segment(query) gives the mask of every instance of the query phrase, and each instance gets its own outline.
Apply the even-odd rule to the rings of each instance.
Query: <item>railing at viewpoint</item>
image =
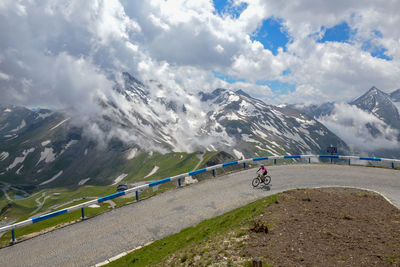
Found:
[[[274,164],[276,164],[278,159],[308,159],[308,162],[311,163],[311,158],[330,159],[339,159],[346,160],[350,166],[351,160],[378,161],[391,163],[393,169],[396,163],[400,163],[400,159],[392,159],[372,157],[345,156],[335,155],[285,155],[283,156],[258,157],[256,158],[246,159],[220,164],[178,175],[168,178],[166,178],[146,184],[138,186],[113,194],[83,203],[67,208],[40,216],[36,217],[13,224],[5,226],[0,228],[0,233],[11,230],[12,232],[12,239],[15,243],[15,234],[14,229],[49,219],[53,217],[80,209],[82,213],[82,219],[85,219],[84,208],[94,204],[96,204],[135,192],[137,202],[139,199],[139,191],[172,181],[178,180],[179,187],[181,184],[181,179],[186,177],[195,175],[206,172],[212,171],[215,177],[215,169],[236,165],[243,164],[244,169],[248,163],[266,160],[274,160]]]

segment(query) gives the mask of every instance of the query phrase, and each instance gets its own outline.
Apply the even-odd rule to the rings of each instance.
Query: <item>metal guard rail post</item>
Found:
[[[274,160],[274,165],[278,159],[307,159],[310,164],[310,158],[317,158],[324,159],[322,158],[341,159],[348,160],[350,165],[350,160],[382,161],[390,162],[394,169],[394,163],[400,163],[400,159],[393,159],[370,157],[347,156],[333,155],[285,155],[281,156],[269,156],[246,159],[229,162],[212,166],[167,178],[156,181],[119,192],[93,200],[86,202],[64,209],[60,210],[36,217],[13,224],[5,226],[0,228],[0,232],[12,231],[13,243],[15,240],[15,236],[14,229],[45,220],[63,214],[77,210],[82,208],[82,219],[84,219],[84,213],[83,208],[91,205],[96,204],[131,193],[136,193],[136,200],[139,201],[138,192],[141,190],[176,180],[180,181],[183,177],[191,176],[211,171],[215,177],[215,170],[219,168],[243,164],[245,169],[247,163],[248,164],[254,162],[266,160]]]

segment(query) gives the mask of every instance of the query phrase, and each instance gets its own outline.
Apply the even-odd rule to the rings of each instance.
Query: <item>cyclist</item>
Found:
[[[266,174],[267,176],[267,171],[266,167],[262,164],[260,168],[258,169],[257,173],[261,170],[262,170],[261,179],[263,183],[265,179],[266,178],[264,178]]]

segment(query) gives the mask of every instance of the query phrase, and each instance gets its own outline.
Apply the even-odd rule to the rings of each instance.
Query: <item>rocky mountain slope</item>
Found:
[[[44,110],[33,111],[25,108],[8,106],[10,107],[0,108],[0,178],[2,182],[13,184],[21,184],[29,186],[52,186],[77,184],[80,180],[96,176],[98,184],[107,184],[106,178],[113,174],[124,156],[117,141],[111,141],[106,149],[107,155],[98,149],[95,142],[82,135],[82,129],[71,124],[70,119],[66,114]]]
[[[391,94],[387,94],[380,90],[375,87],[373,87],[363,95],[358,98],[349,104],[354,105],[363,110],[373,114],[378,118],[393,128],[400,130],[400,120],[399,111],[395,103],[398,102],[396,96],[400,95],[399,90],[395,91]]]
[[[275,106],[269,105],[245,95],[224,89],[218,89],[208,94],[204,93],[200,94],[201,100],[209,105],[210,108],[207,114],[208,119],[205,125],[201,129],[204,134],[208,134],[214,136],[226,136],[227,143],[219,144],[220,148],[233,153],[239,157],[242,154],[247,157],[254,155],[278,155],[296,153],[317,153],[324,152],[327,146],[333,144],[340,147],[345,148],[345,144],[324,126],[315,120],[300,112],[289,108],[280,108]]]
[[[123,73],[121,81],[117,82],[114,88],[117,98],[98,101],[101,108],[101,113],[79,124],[69,113],[46,110],[31,110],[20,107],[4,107],[0,109],[0,182],[32,187],[77,186],[85,184],[110,184],[115,181],[115,177],[134,172],[138,174],[144,159],[171,152],[187,152],[186,156],[179,156],[184,160],[196,151],[226,151],[238,159],[257,156],[325,152],[327,146],[332,145],[347,149],[346,144],[319,122],[299,111],[289,108],[281,108],[266,104],[259,100],[253,98],[241,91],[235,92],[225,89],[217,89],[210,93],[202,93],[195,95],[184,92],[164,94],[163,86],[152,80],[145,84],[127,73]],[[151,89],[155,87],[159,89],[158,95]],[[173,161],[179,165],[181,161]]]

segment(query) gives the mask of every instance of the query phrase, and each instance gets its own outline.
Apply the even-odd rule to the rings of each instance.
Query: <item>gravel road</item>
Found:
[[[268,168],[272,179],[270,187],[253,189],[250,184],[256,170],[252,169],[208,180],[197,184],[163,193],[143,201],[113,210],[91,219],[53,231],[0,250],[0,266],[90,266],[103,261],[121,253],[155,240],[177,232],[186,227],[195,225],[205,219],[214,217],[263,197],[290,189],[310,187],[342,186],[355,187],[373,190],[379,192],[389,199],[394,205],[400,208],[400,171],[390,169],[372,168],[352,166],[301,164],[303,165],[288,165],[272,166]]]

